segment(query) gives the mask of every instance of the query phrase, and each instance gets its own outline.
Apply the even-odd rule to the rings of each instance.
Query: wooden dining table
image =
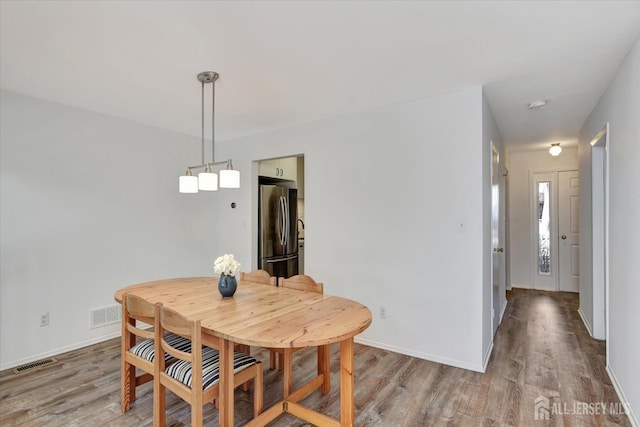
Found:
[[[218,277],[195,277],[153,281],[125,287],[115,293],[116,301],[121,302],[124,294],[132,293],[151,303],[161,303],[188,318],[201,321],[204,344],[220,350],[220,367],[219,425],[227,427],[234,426],[233,354],[235,344],[271,348],[287,349],[324,346],[340,342],[340,396],[341,408],[339,421],[301,405],[300,401],[319,387],[324,394],[330,391],[329,352],[318,352],[319,358],[327,358],[318,362],[318,375],[295,390],[287,390],[286,380],[282,399],[246,425],[251,426],[265,425],[284,413],[288,413],[313,424],[324,426],[352,426],[354,422],[354,337],[366,329],[372,322],[372,312],[364,305],[345,298],[243,281],[239,281],[236,293],[231,298],[222,298],[217,287]]]

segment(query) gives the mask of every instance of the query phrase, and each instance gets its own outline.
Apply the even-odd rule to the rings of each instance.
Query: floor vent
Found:
[[[57,363],[57,360],[53,358],[48,358],[41,360],[37,361],[26,364],[13,368],[12,370],[15,374],[19,374],[33,371],[38,369],[42,367]]]
[[[91,310],[90,313],[90,328],[92,329],[108,325],[117,323],[121,321],[121,307],[120,304]]]

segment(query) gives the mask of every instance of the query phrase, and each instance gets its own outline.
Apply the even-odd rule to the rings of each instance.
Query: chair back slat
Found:
[[[197,326],[199,326],[199,321],[195,321],[189,320],[172,309],[167,307],[161,307],[160,318],[160,322],[163,329],[189,339],[193,339],[193,336],[198,334],[194,333],[194,326],[197,322]]]
[[[145,339],[154,339],[155,333],[154,335],[154,331],[150,330],[141,329],[133,325],[129,324],[127,324],[127,330],[138,337]]]
[[[159,306],[159,331],[161,346],[162,350],[177,359],[184,360],[195,364],[199,352],[201,358],[201,352],[196,351],[186,352],[179,350],[175,348],[164,339],[164,332],[170,332],[188,339],[192,340],[192,349],[196,349],[201,348],[201,325],[199,320],[189,320],[170,308]]]
[[[154,322],[154,311],[155,309],[153,304],[146,301],[142,298],[138,296],[131,294],[126,294],[125,296],[127,309],[130,316],[135,318],[152,326]]]
[[[269,273],[264,270],[255,270],[247,273],[243,272],[240,273],[240,281],[248,281],[250,282],[276,286],[277,281],[276,277],[269,276]]]
[[[323,283],[317,282],[311,277],[307,275],[296,275],[289,278],[279,278],[279,286],[281,287],[299,290],[304,291],[313,292],[323,294]]]

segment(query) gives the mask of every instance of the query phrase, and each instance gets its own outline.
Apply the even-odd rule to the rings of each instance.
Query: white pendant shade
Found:
[[[218,178],[217,174],[209,172],[203,172],[198,174],[198,189],[205,191],[218,191]]]
[[[179,176],[179,193],[198,193],[198,178],[194,176],[189,175]]]
[[[240,175],[239,171],[235,170],[228,169],[224,169],[220,171],[220,188],[240,188]]]

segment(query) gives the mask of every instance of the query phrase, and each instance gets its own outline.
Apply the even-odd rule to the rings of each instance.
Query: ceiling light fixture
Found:
[[[547,107],[547,101],[541,100],[537,100],[539,101],[534,101],[528,104],[528,108],[532,110],[537,109],[543,109]]]
[[[220,171],[220,188],[240,188],[240,176],[239,171],[233,169],[231,159],[219,162],[215,162],[215,124],[214,120],[215,108],[215,82],[219,77],[218,73],[210,71],[201,72],[197,77],[202,85],[202,90],[201,101],[202,105],[201,122],[201,164],[193,166],[188,166],[185,175],[179,177],[179,193],[198,193],[199,190],[206,191],[217,191],[218,187],[218,175],[213,172],[211,167],[225,164],[227,168]],[[212,83],[212,110],[211,114],[212,120],[212,147],[211,162],[205,163],[204,146],[204,85]],[[205,169],[197,177],[192,174],[192,169]]]
[[[549,147],[549,152],[553,157],[558,156],[562,151],[562,147],[561,149],[560,143],[552,143],[550,149]]]

